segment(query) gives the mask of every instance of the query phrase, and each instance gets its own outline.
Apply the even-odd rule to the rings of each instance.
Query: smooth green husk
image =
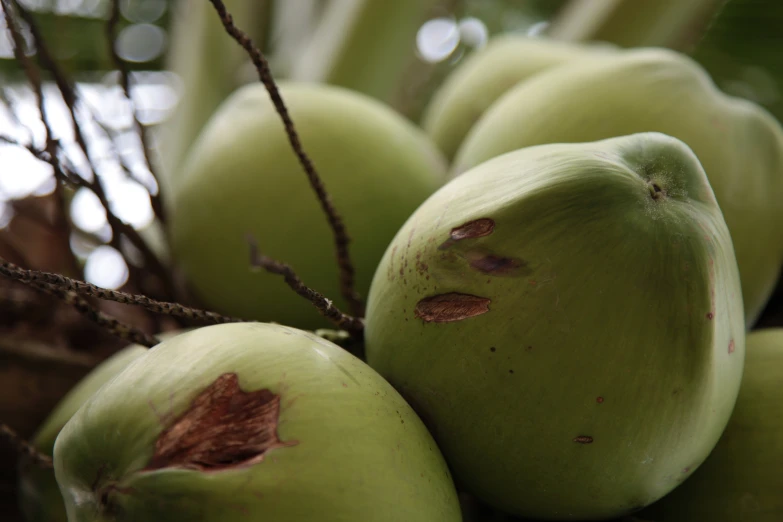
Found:
[[[32,441],[36,449],[47,456],[52,456],[55,441],[61,429],[81,406],[107,382],[112,379],[133,361],[147,353],[147,347],[135,344],[127,347],[104,360],[98,365],[64,396],[37,431]],[[54,476],[53,470],[42,468],[28,461],[24,457],[20,460],[19,471],[20,508],[28,522],[63,522],[67,520],[64,503]],[[183,332],[179,330],[160,334],[157,339],[165,340]]]
[[[147,348],[137,345],[132,345],[110,357],[97,366],[68,393],[51,413],[36,433],[32,442],[36,449],[46,455],[52,456],[56,438],[62,428],[83,403],[107,382],[117,375],[132,361],[146,353]],[[66,522],[67,518],[61,494],[52,470],[42,468],[22,457],[19,468],[19,502],[20,508],[28,522]]]
[[[461,520],[457,495],[444,460],[425,426],[398,393],[371,368],[339,347],[308,332],[274,324],[238,323],[204,327],[161,343],[102,388],[72,418],[60,433],[54,449],[55,473],[65,499],[70,522],[151,520],[196,522],[246,520],[348,522],[411,521],[432,522]],[[153,457],[158,437],[188,410],[193,400],[221,376],[236,374],[242,391],[249,393],[265,389],[279,396],[279,410],[275,431],[282,444],[265,451],[262,459],[221,469],[200,470],[173,466],[144,471]],[[224,438],[210,441],[219,449]]]
[[[730,421],[718,444],[700,469],[670,494],[640,514],[643,519],[653,522],[687,522],[698,521],[721,522],[778,522],[783,519],[783,469],[780,464],[783,459],[783,417],[783,385],[783,328],[755,330],[747,335],[745,368],[739,395]]]
[[[658,131],[681,139],[696,153],[707,174],[731,233],[741,276],[747,327],[754,324],[773,291],[783,263],[783,237],[779,230],[783,215],[783,129],[768,112],[753,103],[722,94],[699,64],[682,55],[659,49],[632,50],[589,66],[572,65],[544,73],[510,90],[491,107],[471,130],[455,159],[453,173],[458,174],[495,156],[523,147],[547,143],[587,142],[639,132]]]
[[[368,362],[395,386],[428,424],[460,485],[493,506],[512,514],[551,520],[592,520],[624,515],[652,503],[678,485],[706,458],[727,422],[736,397],[743,366],[744,330],[740,285],[731,239],[703,169],[690,149],[679,140],[657,133],[645,133],[591,143],[545,145],[520,150],[492,159],[448,183],[419,207],[390,244],[372,283],[366,319],[366,355]],[[482,302],[454,299],[451,304],[429,305],[427,299],[457,293],[490,300]],[[461,239],[472,223],[485,223],[494,221],[494,231]],[[452,322],[425,322],[440,313]]]
[[[338,307],[347,309],[341,293],[332,231],[304,171],[293,152],[281,122],[262,84],[254,84],[240,89],[218,110],[199,138],[184,166],[179,187],[173,197],[174,204],[170,224],[173,255],[199,297],[209,309],[250,319],[272,321],[310,330],[329,325],[308,302],[293,292],[279,275],[250,270],[246,234],[254,235],[263,253],[290,265],[306,284],[334,300]],[[418,205],[445,182],[445,160],[425,134],[382,103],[339,87],[281,82],[280,89],[303,146],[319,174],[350,235],[350,252],[354,263],[358,291],[365,297],[375,269],[393,235]]]
[[[500,35],[491,39],[485,47],[471,55],[451,73],[429,103],[422,119],[421,126],[451,161],[470,129],[485,111],[503,94],[515,85],[541,72],[560,65],[573,62],[591,62],[613,53],[613,47],[562,42],[547,38],[535,38],[513,33]]]

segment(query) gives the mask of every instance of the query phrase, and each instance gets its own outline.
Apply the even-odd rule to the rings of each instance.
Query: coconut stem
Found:
[[[63,292],[131,305],[138,305],[152,312],[179,317],[209,324],[215,324],[237,322],[241,322],[245,320],[226,316],[213,312],[187,307],[178,303],[163,302],[155,300],[143,295],[136,295],[107,289],[82,281],[72,279],[58,274],[40,271],[24,269],[0,258],[0,274],[43,290],[47,287]],[[158,342],[149,337],[153,347]],[[148,344],[143,342],[139,344]]]
[[[652,199],[656,200],[665,194],[663,190],[657,183],[653,182],[649,182],[648,185],[649,191]]]
[[[18,453],[22,454],[28,457],[38,466],[45,469],[52,469],[53,465],[52,458],[38,451],[31,443],[27,441],[8,425],[4,423],[0,423],[0,435],[11,443]]]
[[[290,266],[270,258],[260,253],[256,240],[250,234],[246,237],[250,248],[250,263],[253,268],[262,268],[271,273],[282,275],[286,283],[299,295],[311,302],[319,311],[325,317],[338,327],[349,332],[353,336],[360,339],[363,334],[364,324],[362,319],[347,315],[334,306],[333,302],[317,291],[305,285]]]
[[[361,299],[354,287],[354,268],[350,258],[348,246],[350,241],[345,225],[336,210],[322,180],[316,170],[312,161],[304,151],[295,127],[271,74],[266,58],[245,33],[234,25],[232,17],[221,0],[210,0],[217,12],[226,30],[249,55],[257,70],[258,74],[283,122],[290,144],[306,173],[310,183],[316,194],[334,234],[340,277],[341,294],[349,305],[351,312],[356,316],[364,316],[364,307]]]
[[[122,339],[149,347],[155,346],[158,342],[154,337],[132,326],[125,324],[102,312],[88,303],[85,299],[80,296],[75,287],[69,287],[65,282],[69,281],[76,282],[66,277],[56,274],[23,269],[0,257],[0,274],[28,285],[47,294],[54,296],[72,306],[80,313]]]

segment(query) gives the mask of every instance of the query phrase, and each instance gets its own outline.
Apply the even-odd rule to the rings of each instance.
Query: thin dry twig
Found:
[[[136,295],[102,288],[90,283],[69,278],[59,274],[34,270],[25,269],[0,258],[0,274],[27,284],[36,285],[45,285],[69,293],[82,296],[117,302],[123,304],[140,306],[152,312],[179,317],[203,323],[214,324],[238,322],[243,322],[245,320],[226,316],[213,312],[187,307],[177,303],[164,302],[155,300],[143,295]]]
[[[33,139],[33,133],[21,120],[18,115],[16,105],[11,99],[9,95],[10,91],[9,87],[2,87],[0,90],[0,103],[2,103],[9,118],[17,129],[23,129],[31,142]]]
[[[75,141],[84,154],[93,174],[93,180],[89,181],[81,176],[75,174],[75,168],[67,175],[58,158],[59,144],[51,138],[52,134],[43,107],[43,98],[40,74],[24,52],[18,53],[16,49],[24,49],[24,43],[20,33],[16,30],[15,42],[15,55],[27,72],[28,79],[36,92],[42,119],[47,130],[47,161],[53,166],[56,179],[77,188],[86,188],[95,194],[106,211],[107,220],[112,230],[112,237],[109,244],[119,252],[123,253],[122,236],[126,237],[132,245],[140,251],[149,270],[159,279],[167,296],[176,297],[176,287],[169,272],[136,229],[120,219],[113,213],[105,188],[80,127],[76,111],[76,105],[79,100],[75,90],[65,74],[54,59],[31,13],[18,4],[18,0],[2,0],[8,17],[15,17],[9,6],[13,5],[30,29],[40,62],[51,73],[67,107],[71,117]],[[134,278],[138,279],[143,273],[129,262]],[[14,26],[19,22],[14,18]]]
[[[49,273],[24,269],[0,257],[0,274],[18,281],[57,298],[76,309],[80,313],[95,323],[104,328],[114,335],[124,340],[150,347],[154,346],[159,343],[154,337],[130,325],[125,324],[95,308],[70,287],[54,282],[59,278],[71,280],[67,277],[55,274],[55,278],[50,281],[45,277],[40,277],[39,274],[45,275]]]
[[[362,319],[347,315],[334,306],[333,302],[320,293],[305,285],[290,266],[268,257],[260,253],[255,237],[248,235],[247,240],[250,250],[250,266],[257,269],[263,269],[271,273],[282,275],[285,281],[297,294],[311,302],[320,312],[325,317],[338,327],[350,333],[355,337],[361,337],[364,329],[364,323]]]
[[[9,441],[12,446],[16,449],[18,453],[26,456],[31,459],[34,464],[44,469],[52,469],[53,465],[52,458],[38,451],[31,443],[27,441],[8,425],[4,423],[0,423],[0,436]]]
[[[56,297],[74,308],[80,313],[95,323],[121,339],[148,347],[152,347],[159,343],[154,337],[130,325],[124,323],[102,312],[88,303],[85,299],[74,292],[66,290],[55,285],[34,281],[23,281],[32,287]],[[0,267],[0,273],[5,271]]]
[[[14,145],[25,149],[38,160],[52,164],[56,162],[58,167],[55,171],[55,177],[58,182],[63,182],[75,188],[84,188],[91,189],[91,184],[82,177],[76,174],[75,170],[57,160],[52,160],[51,155],[46,151],[38,149],[31,144],[25,144],[7,135],[0,135],[0,141],[9,145]],[[129,238],[138,236],[139,240],[146,246],[146,243],[132,226],[115,218],[118,222],[114,225]],[[117,235],[115,227],[110,244],[121,253],[122,250],[121,236]],[[170,288],[173,293],[174,284],[166,268],[161,263],[159,269],[160,273],[165,275],[166,279],[171,283],[165,287]],[[128,265],[130,269],[135,269],[137,274],[143,272],[130,263]],[[131,241],[132,245],[137,246],[137,242]],[[142,255],[145,255],[145,251],[141,249]],[[111,214],[107,210],[107,216]],[[145,260],[149,259],[145,256]]]
[[[40,72],[33,62],[27,57],[27,47],[17,18],[14,9],[19,7],[14,0],[1,0],[2,7],[4,12],[7,26],[12,38],[14,56],[26,75],[33,89],[38,107],[46,133],[47,147],[53,136],[46,113]]]
[[[21,13],[24,12],[15,0],[2,0],[2,6],[6,21],[6,26],[11,34],[13,45],[13,52],[17,62],[23,70],[34,92],[38,109],[45,131],[46,150],[49,158],[48,163],[52,166],[55,176],[62,176],[61,166],[57,157],[58,143],[54,136],[48,117],[45,105],[41,76],[39,70],[27,55],[27,47],[21,31],[19,21],[16,17],[16,9]],[[58,183],[55,187],[58,203],[58,220],[68,234],[72,228],[62,195],[62,188]],[[78,266],[75,256],[72,252],[70,262],[71,266]]]
[[[117,26],[120,19],[120,0],[112,0],[110,15],[106,25],[106,35],[109,53],[116,67],[120,73],[120,83],[126,97],[132,108],[134,124],[140,139],[147,168],[152,175],[158,187],[158,193],[150,195],[150,200],[153,211],[162,224],[166,223],[165,210],[160,197],[160,179],[151,159],[151,150],[149,144],[149,138],[146,127],[139,121],[137,110],[131,94],[129,70],[125,62],[118,53],[116,47],[116,38]]]
[[[91,161],[87,146],[77,121],[75,113],[76,96],[69,82],[59,69],[50,52],[31,14],[19,4],[17,0],[9,0],[29,28],[35,43],[36,53],[44,67],[52,73],[56,84],[72,117],[73,128],[75,139],[89,161]],[[35,92],[38,103],[42,121],[46,129],[46,150],[49,155],[50,162],[58,162],[57,152],[60,146],[54,139],[43,103],[43,94],[40,73],[25,55],[25,60],[30,69],[35,71],[35,75],[27,74],[28,78]],[[19,40],[15,45],[16,49],[24,49],[23,41]],[[17,60],[20,60],[20,56],[16,54]],[[7,10],[7,17],[11,12]],[[18,37],[14,37],[15,42]]]
[[[25,149],[33,156],[37,159],[50,165],[54,162],[58,163],[59,174],[54,175],[59,180],[63,178],[78,178],[67,182],[75,184],[80,183],[80,178],[66,167],[59,163],[59,159],[53,159],[48,151],[36,148],[32,143],[25,144],[10,136],[6,135],[0,135],[0,141],[6,144],[20,147]],[[55,139],[55,147],[60,147],[56,143]]]
[[[71,117],[71,122],[75,140],[87,159],[92,171],[97,174],[98,170],[92,159],[90,152],[80,126],[76,113],[77,95],[71,82],[60,68],[50,52],[47,43],[40,31],[32,14],[19,4],[17,0],[11,0],[19,14],[30,29],[31,34],[35,43],[36,53],[43,67],[51,73]]]
[[[121,132],[129,130],[125,128],[118,130],[112,128],[100,119],[98,115],[99,110],[85,99],[83,97],[81,100],[84,107],[89,111],[93,122],[102,133],[107,142],[109,153],[114,155],[117,159],[120,166],[127,179],[145,187],[147,186],[147,182],[134,173],[131,167],[119,151],[116,144],[117,137]],[[152,201],[153,195],[150,193],[150,200],[154,211],[154,204]]]
[[[20,146],[21,147],[28,148],[28,146],[24,145],[14,138],[11,137],[6,135],[0,135],[0,142],[10,145]]]
[[[226,30],[249,55],[257,70],[260,79],[266,88],[275,107],[283,122],[290,144],[306,173],[309,181],[315,192],[334,234],[338,262],[340,274],[341,293],[348,304],[353,314],[357,316],[364,316],[364,308],[361,298],[354,287],[355,271],[349,253],[349,237],[344,223],[334,207],[323,183],[314,166],[312,161],[304,151],[294,125],[273,78],[266,59],[247,34],[236,27],[222,0],[210,0],[217,12]]]

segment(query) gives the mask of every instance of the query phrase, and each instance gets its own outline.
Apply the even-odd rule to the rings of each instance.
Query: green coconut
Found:
[[[544,145],[515,151],[488,161],[446,184],[415,211],[390,245],[371,284],[366,321],[366,361],[395,386],[426,422],[450,465],[458,485],[499,510],[516,515],[547,520],[598,520],[627,515],[659,499],[688,477],[711,452],[728,420],[739,389],[744,354],[744,327],[740,283],[730,236],[704,171],[692,151],[680,140],[658,133],[644,133],[589,143]]]
[[[460,492],[460,500],[462,511],[462,522],[521,522],[519,519],[493,509],[477,501],[474,497],[463,492]],[[535,522],[528,519],[527,522]]]
[[[723,94],[699,65],[683,55],[659,49],[640,49],[617,54],[615,58],[588,65],[572,65],[544,73],[510,90],[491,107],[469,133],[454,161],[454,174],[458,174],[495,156],[523,147],[548,143],[585,142],[647,131],[661,132],[685,141],[697,155],[707,174],[732,236],[741,277],[747,327],[754,324],[773,291],[783,263],[783,237],[779,229],[783,214],[783,128],[769,113],[754,103]]]
[[[702,467],[678,488],[642,513],[641,517],[652,522],[689,522],[698,521],[721,522],[778,522],[783,520],[783,469],[780,464],[783,459],[783,385],[783,328],[757,330],[748,334],[744,376],[735,408],[729,423],[721,439]]]
[[[51,456],[56,438],[62,428],[83,403],[107,382],[124,369],[129,363],[147,352],[145,347],[133,344],[105,360],[76,385],[61,401],[38,430],[32,442],[36,449],[46,455]],[[66,522],[67,518],[62,498],[52,470],[41,468],[23,458],[19,468],[19,501],[21,510],[28,522]]]
[[[586,63],[613,54],[614,47],[559,41],[548,38],[535,38],[519,34],[504,34],[493,38],[480,50],[471,55],[452,72],[432,98],[422,118],[422,127],[430,137],[441,149],[449,160],[453,158],[466,135],[480,117],[499,97],[516,84],[541,72],[560,65],[573,62]]]
[[[256,323],[234,323],[204,327],[163,342],[116,377],[81,407],[61,431],[54,448],[55,473],[67,507],[69,522],[116,521],[152,521],[227,522],[244,520],[347,522],[459,522],[461,513],[456,490],[443,457],[423,423],[397,392],[366,364],[332,343],[307,332],[280,325]]]
[[[39,452],[51,457],[57,436],[62,428],[79,408],[106,383],[122,371],[133,361],[147,353],[148,348],[135,344],[127,347],[106,359],[97,366],[64,396],[37,431],[31,442]],[[20,508],[28,522],[67,522],[64,503],[52,469],[42,469],[22,457],[19,468],[19,502]],[[158,339],[167,339],[177,335],[183,331],[176,331],[159,334]]]
[[[278,322],[312,331],[329,325],[310,304],[292,292],[280,276],[250,271],[246,234],[254,234],[264,254],[291,265],[304,282],[330,298],[343,309],[333,235],[325,215],[289,143],[281,121],[261,83],[237,90],[218,110],[199,137],[186,160],[173,201],[170,224],[171,250],[194,292],[207,308],[248,319]],[[342,88],[322,85],[284,83],[279,87],[306,153],[312,160],[351,236],[350,251],[355,266],[357,289],[365,297],[376,266],[395,233],[415,208],[445,181],[446,164],[441,154],[422,131],[380,102]]]

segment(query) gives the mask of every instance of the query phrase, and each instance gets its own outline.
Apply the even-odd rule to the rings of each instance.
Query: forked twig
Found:
[[[63,177],[62,169],[57,156],[59,145],[54,136],[48,117],[45,105],[41,75],[39,70],[26,53],[27,49],[16,14],[15,9],[22,11],[16,0],[2,0],[1,5],[5,15],[6,25],[12,37],[13,51],[16,60],[23,70],[33,90],[45,132],[46,151],[49,159],[47,161],[53,169],[55,177]],[[68,232],[71,228],[71,223],[65,208],[64,198],[62,196],[62,188],[57,182],[55,189],[57,195],[58,215],[59,220]],[[75,255],[71,254],[71,266],[77,266]]]
[[[0,258],[0,274],[30,285],[47,285],[67,293],[130,305],[140,306],[152,312],[178,317],[209,324],[243,322],[245,320],[226,316],[213,312],[189,307],[176,303],[158,301],[143,295],[138,295],[102,288],[90,283],[69,278],[59,274],[25,269]]]
[[[2,0],[3,5],[14,42],[14,52],[17,59],[21,64],[35,92],[41,114],[41,118],[47,131],[46,156],[36,156],[52,165],[56,179],[77,188],[86,188],[94,193],[98,198],[105,210],[108,223],[113,233],[109,244],[118,251],[123,253],[122,236],[126,237],[131,244],[140,251],[143,256],[147,267],[161,282],[167,295],[172,297],[176,296],[176,287],[167,269],[135,228],[118,218],[113,212],[97,167],[94,162],[79,124],[76,112],[77,95],[71,83],[54,59],[46,43],[35,22],[34,17],[15,0]],[[59,144],[53,137],[46,113],[44,109],[40,72],[26,55],[24,41],[21,35],[16,17],[16,10],[29,27],[35,44],[38,57],[43,66],[51,73],[69,111],[76,143],[83,152],[93,174],[93,179],[90,181],[64,167],[59,158]],[[138,276],[140,271],[129,264],[130,269]]]
[[[34,281],[23,281],[27,284],[39,290],[54,296],[76,309],[81,314],[121,339],[148,347],[152,347],[159,343],[154,337],[130,325],[124,323],[102,312],[90,304],[83,298],[76,293],[51,284]]]
[[[76,309],[81,314],[119,338],[134,343],[149,347],[154,346],[159,343],[154,337],[133,326],[124,323],[104,313],[93,306],[81,296],[75,287],[60,283],[60,281],[75,281],[62,275],[24,269],[0,257],[0,274],[14,280],[18,281],[57,298]]]
[[[275,107],[283,122],[290,144],[306,173],[309,181],[316,194],[334,234],[340,277],[341,293],[348,304],[353,314],[357,316],[364,316],[364,308],[361,298],[354,287],[355,271],[351,261],[348,248],[350,240],[345,225],[334,207],[322,181],[309,157],[304,151],[297,132],[271,73],[266,59],[247,34],[235,26],[232,17],[221,0],[210,0],[217,12],[226,30],[249,55]]]
[[[361,336],[364,329],[364,323],[362,319],[350,316],[341,311],[325,296],[305,285],[290,266],[270,258],[260,253],[256,240],[253,236],[247,235],[247,240],[250,250],[250,263],[253,268],[266,270],[268,272],[283,276],[285,281],[297,294],[311,302],[323,316],[340,328],[350,333],[354,336]]]
[[[29,442],[22,438],[18,433],[5,423],[0,423],[0,436],[9,441],[12,446],[16,449],[18,453],[22,454],[28,457],[38,466],[45,469],[53,469],[53,462],[51,457],[40,452]]]

